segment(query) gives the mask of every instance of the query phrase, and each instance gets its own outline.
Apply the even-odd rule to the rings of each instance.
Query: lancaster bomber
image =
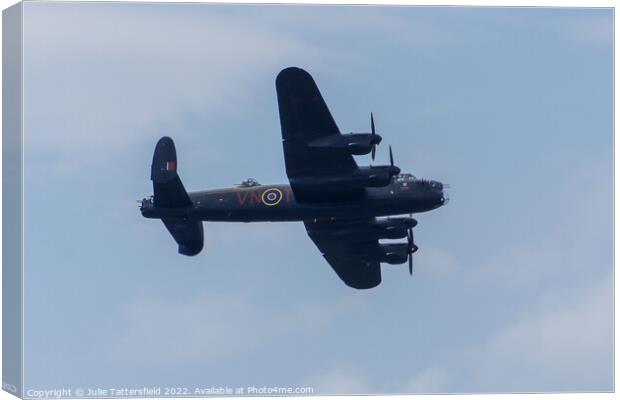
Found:
[[[359,167],[352,156],[370,154],[374,161],[377,146],[383,138],[375,132],[374,118],[371,112],[371,132],[341,134],[314,80],[309,73],[300,68],[290,67],[281,71],[275,80],[288,185],[262,185],[251,178],[232,188],[187,192],[179,178],[175,145],[170,137],[161,137],[156,146],[151,167],[154,195],[141,200],[140,209],[143,217],[161,219],[178,245],[178,252],[192,257],[203,249],[203,221],[257,222],[270,221],[302,221],[310,238],[336,273],[348,286],[359,289],[373,288],[381,283],[381,263],[408,264],[410,275],[413,271],[412,254],[417,251],[412,229],[418,223],[410,214],[433,210],[447,203],[444,185],[438,181],[421,179],[404,173],[395,165],[391,147],[389,149],[390,165]],[[405,243],[379,243],[381,239],[404,239]],[[409,216],[389,217],[404,214]]]

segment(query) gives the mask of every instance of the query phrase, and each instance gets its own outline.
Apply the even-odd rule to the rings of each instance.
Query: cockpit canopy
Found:
[[[398,182],[415,182],[417,179],[413,174],[409,173],[403,173],[395,176],[395,180]]]
[[[248,179],[243,180],[239,186],[242,187],[250,187],[259,186],[260,184],[256,179],[252,178],[246,178]]]

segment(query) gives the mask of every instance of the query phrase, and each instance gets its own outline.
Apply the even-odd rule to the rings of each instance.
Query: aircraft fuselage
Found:
[[[181,208],[159,208],[149,199],[143,200],[142,215],[148,218],[160,218],[168,216],[184,217],[206,221],[249,222],[284,221],[299,221],[321,219],[383,216],[430,211],[443,205],[447,200],[443,192],[443,185],[435,181],[419,180],[403,182],[394,179],[388,186],[377,188],[366,188],[363,197],[353,200],[326,197],[325,202],[315,203],[298,202],[289,185],[260,185],[248,187],[239,187],[193,192],[188,193],[194,207]]]

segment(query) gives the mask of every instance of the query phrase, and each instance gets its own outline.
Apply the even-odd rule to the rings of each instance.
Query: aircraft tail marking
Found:
[[[153,201],[156,208],[192,208],[193,204],[177,173],[177,157],[174,142],[170,137],[161,137],[156,146],[151,167],[151,178],[153,182],[154,196]],[[179,253],[190,256],[198,254],[203,249],[204,238],[202,221],[185,217],[166,217],[161,220],[177,243]]]
[[[151,180],[153,181],[154,195],[154,205],[157,207],[171,208],[188,207],[193,205],[177,173],[177,160],[175,146],[173,140],[168,137],[162,137],[158,142],[156,146],[151,167]]]

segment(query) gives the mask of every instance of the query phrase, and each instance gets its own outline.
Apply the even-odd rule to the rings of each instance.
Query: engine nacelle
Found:
[[[358,173],[365,187],[384,187],[390,184],[393,176],[400,174],[400,168],[393,166],[371,166],[369,167],[360,167]]]
[[[298,178],[294,177],[289,177],[290,182],[296,186],[301,188],[306,187],[310,189],[319,188],[324,191],[354,189],[362,189],[368,187],[384,187],[390,184],[393,176],[400,174],[400,169],[395,166],[373,166],[369,167],[360,167],[354,173],[347,175],[323,175],[314,177],[308,176]]]
[[[313,141],[308,144],[309,147],[335,149],[342,149],[354,155],[364,155],[371,152],[373,145],[376,145],[380,143],[382,139],[380,135],[368,133],[351,133],[349,134],[342,134],[330,135]]]
[[[350,238],[381,239],[399,239],[407,237],[407,230],[417,225],[416,219],[405,217],[379,219],[369,227],[361,228],[355,225],[348,227],[343,227],[339,229],[321,230],[313,231],[310,227],[308,231],[315,235],[319,235],[332,238],[339,238],[343,237]]]
[[[378,239],[398,239],[407,237],[408,230],[416,226],[417,222],[415,219],[407,217],[401,217],[397,218],[390,218],[378,220],[375,225],[377,227],[378,235]]]
[[[409,256],[407,243],[391,243],[389,244],[381,244],[379,245],[381,252],[378,261],[383,263],[394,264],[402,264],[407,262]]]

